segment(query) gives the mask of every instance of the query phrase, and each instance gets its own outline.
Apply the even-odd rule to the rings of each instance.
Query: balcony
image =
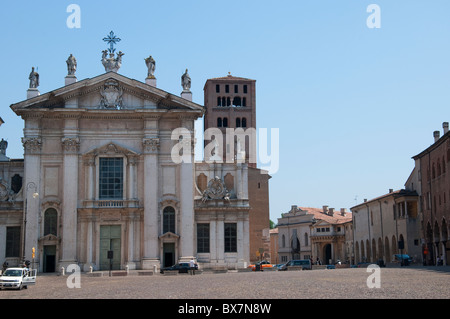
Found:
[[[104,199],[100,200],[84,200],[83,203],[83,208],[135,208],[139,207],[139,200],[135,199],[117,200],[119,199]]]

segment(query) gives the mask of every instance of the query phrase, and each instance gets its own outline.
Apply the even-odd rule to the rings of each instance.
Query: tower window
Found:
[[[223,128],[224,127],[228,127],[228,118],[224,117],[222,121]]]
[[[247,127],[247,122],[246,118],[242,118],[242,124],[241,122],[242,127],[245,127],[243,128]]]
[[[217,118],[217,127],[222,127],[223,122],[222,124],[222,118],[218,117],[220,118]]]
[[[216,84],[216,93],[220,93],[220,85],[218,84]]]
[[[225,92],[228,93],[229,93],[229,85],[227,85],[229,84],[225,85]]]
[[[238,85],[234,85],[234,93],[238,93]]]
[[[246,97],[243,97],[242,102],[242,106],[244,106],[245,108],[246,104]]]
[[[236,118],[236,127],[241,127],[241,119],[240,118]]]
[[[244,94],[248,93],[247,89],[247,85],[244,85],[243,88],[243,92]]]

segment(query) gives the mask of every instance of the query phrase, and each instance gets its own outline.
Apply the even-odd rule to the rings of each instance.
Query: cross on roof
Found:
[[[110,48],[108,49],[110,53],[114,53],[115,51],[114,45],[118,42],[122,41],[121,40],[119,37],[118,39],[112,30],[107,37],[103,38],[103,41],[107,42],[110,46]]]

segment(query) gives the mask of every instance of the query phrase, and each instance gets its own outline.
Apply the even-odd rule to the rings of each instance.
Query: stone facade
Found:
[[[394,191],[391,189],[388,193],[379,197],[370,200],[366,200],[362,203],[351,208],[353,215],[354,245],[355,263],[364,262],[376,263],[380,260],[389,263],[395,261],[394,254],[409,254],[416,262],[421,262],[422,259],[420,241],[420,218],[418,210],[418,196],[417,192],[413,190],[405,189]]]
[[[325,206],[321,209],[316,208],[292,206],[289,212],[282,214],[282,217],[278,219],[278,248],[279,262],[283,263],[295,259],[312,259],[314,263],[318,261],[322,264],[333,264],[339,261],[344,262],[351,262],[352,243],[351,214],[342,209],[339,213],[332,208]]]
[[[11,205],[2,200],[0,215],[0,236],[6,237],[10,227],[20,227],[19,237],[14,239],[14,245],[0,241],[0,262],[8,261],[12,265],[24,260],[31,260],[39,271],[50,272],[77,263],[83,271],[109,269],[110,263],[114,269],[153,269],[196,258],[202,267],[221,266],[231,268],[245,267],[249,260],[249,232],[248,165],[244,163],[219,164],[194,163],[194,121],[204,115],[205,109],[191,100],[168,93],[152,85],[128,78],[115,72],[109,72],[79,82],[74,75],[68,85],[44,94],[36,94],[24,101],[11,105],[12,110],[24,120],[24,158],[17,172],[23,179],[22,193]],[[207,185],[216,178],[228,187],[230,193],[217,197],[209,197],[196,185],[200,175],[205,177],[206,188],[215,193],[217,189]],[[15,163],[7,162],[8,170],[2,171],[3,179],[9,179],[15,171]],[[11,256],[3,252],[18,246],[20,251]],[[37,251],[32,259],[32,248]],[[173,160],[181,156],[182,161]]]
[[[444,264],[448,265],[450,258],[450,231],[449,227],[450,213],[450,134],[448,128],[448,122],[443,122],[443,134],[441,137],[439,130],[433,133],[434,139],[434,143],[419,154],[413,157],[415,161],[415,169],[417,177],[415,179],[415,186],[420,194],[419,212],[423,215],[421,239],[422,237],[422,251],[426,265],[435,265],[438,257],[442,259]]]

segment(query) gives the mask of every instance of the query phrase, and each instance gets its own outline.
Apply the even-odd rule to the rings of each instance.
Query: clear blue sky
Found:
[[[108,46],[101,40],[112,30],[123,40],[116,47],[125,53],[120,74],[143,81],[148,74],[143,59],[151,54],[155,59],[158,87],[177,95],[181,92],[180,77],[187,67],[191,76],[194,101],[203,105],[203,85],[208,78],[224,76],[228,73],[257,80],[257,128],[280,128],[280,167],[270,181],[270,216],[275,221],[293,205],[319,207],[349,208],[357,203],[387,193],[389,188],[401,189],[414,166],[412,157],[433,143],[433,130],[442,130],[442,122],[450,120],[450,1],[400,1],[363,0],[329,1],[266,1],[262,0],[228,1],[64,1],[53,1],[18,1],[2,3],[0,11],[1,39],[0,62],[1,116],[6,123],[0,127],[0,136],[10,143],[6,154],[12,158],[23,158],[23,150],[21,142],[23,123],[9,108],[10,104],[25,100],[31,66],[38,66],[41,80],[39,91],[44,93],[63,86],[67,71],[65,61],[71,52],[78,60],[78,80],[95,76],[105,72],[100,60],[102,51]],[[368,29],[366,7],[372,3],[378,4],[381,10],[381,29]],[[81,7],[81,29],[67,28],[67,6],[73,2]]]

